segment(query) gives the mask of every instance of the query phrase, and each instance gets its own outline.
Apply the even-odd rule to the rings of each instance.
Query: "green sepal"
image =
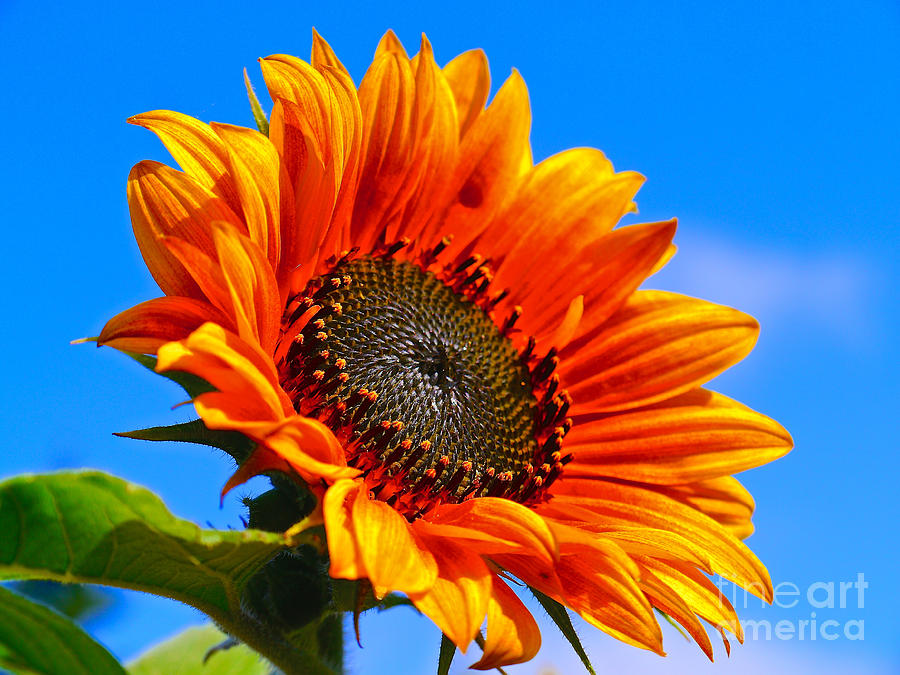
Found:
[[[692,639],[689,633],[685,630],[683,626],[674,619],[668,614],[657,608],[654,608],[655,612],[664,620],[677,630],[686,641],[690,642]]]
[[[12,673],[34,675],[125,675],[125,670],[108,651],[68,618],[49,608],[30,601],[0,585],[0,670],[7,670]]]
[[[225,648],[219,648],[229,637],[210,624],[203,626],[189,628],[169,639],[151,648],[126,665],[128,675],[170,675],[174,673],[181,675],[268,675],[272,668],[254,651],[243,645],[236,645]]]
[[[265,113],[260,103],[249,78],[246,67],[243,72],[245,85],[253,116],[258,129],[261,133],[267,136],[269,135],[269,122]]]
[[[239,464],[246,460],[250,455],[255,447],[255,443],[239,432],[224,430],[213,430],[206,427],[202,420],[198,419],[188,422],[165,426],[160,426],[124,432],[116,432],[116,436],[149,441],[170,441],[200,444],[221,449],[231,456]]]
[[[203,379],[189,373],[177,371],[169,371],[161,373],[156,371],[157,358],[154,356],[125,351],[121,352],[128,356],[156,374],[171,380],[181,386],[190,397],[192,399],[202,394],[215,391],[215,388]]]
[[[451,664],[456,652],[457,646],[446,636],[442,632],[437,671],[437,675],[448,675]]]
[[[566,607],[534,588],[529,586],[530,590],[573,648],[587,670],[592,675],[597,675],[587,655],[575,630]]]

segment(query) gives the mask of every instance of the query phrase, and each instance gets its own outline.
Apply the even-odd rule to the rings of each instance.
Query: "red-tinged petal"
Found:
[[[482,50],[478,49],[465,52],[450,61],[442,70],[453,93],[459,121],[459,137],[464,136],[485,108],[490,89],[490,76],[487,58]]]
[[[612,529],[618,526],[631,527],[648,527],[674,532],[694,542],[706,552],[713,572],[731,580],[768,601],[772,599],[772,588],[768,572],[755,555],[737,538],[713,519],[682,503],[650,489],[595,480],[570,478],[554,483],[552,490],[561,507],[570,504],[593,511],[598,525]]]
[[[439,217],[449,199],[451,186],[446,179],[447,168],[456,165],[458,149],[458,124],[452,92],[442,72],[435,62],[430,43],[423,36],[421,51],[413,61],[415,72],[415,96],[412,125],[414,136],[412,152],[409,162],[414,169],[407,175],[407,181],[413,181],[417,187],[407,198],[405,189],[401,189],[398,194],[407,200],[405,204],[398,202],[391,209],[403,212],[400,218],[393,219],[385,231],[385,239],[389,242],[404,237],[414,240],[434,238],[441,225]]]
[[[645,279],[654,263],[665,250],[675,233],[676,225],[674,221],[643,224],[618,228],[590,246],[585,247],[563,266],[577,283],[571,283],[569,277],[559,277],[557,283],[544,289],[545,302],[539,302],[540,293],[535,294],[531,302],[525,305],[526,312],[518,324],[521,329],[537,334],[548,325],[555,325],[562,317],[569,299],[581,289],[584,293],[584,313],[563,357],[576,354],[587,338],[578,336],[590,336],[593,329],[600,325],[620,307]]]
[[[260,434],[258,440],[280,457],[309,484],[314,484],[321,480],[331,483],[340,479],[353,478],[360,474],[359,470],[347,466],[342,447],[329,428],[317,420],[296,415],[289,418],[276,429]]]
[[[129,119],[129,123],[149,129],[157,135],[186,174],[213,193],[220,197],[239,215],[241,206],[235,178],[229,173],[229,162],[227,149],[209,126],[189,116],[174,111],[158,110],[137,115]]]
[[[215,259],[183,240],[173,237],[165,237],[162,242],[190,273],[206,298],[229,318],[229,322],[235,326],[240,337],[249,343],[258,344],[267,354],[272,352],[279,332],[281,308],[280,296],[273,273],[261,250],[247,237],[225,223],[211,224],[216,252]]]
[[[425,592],[433,586],[437,577],[437,565],[432,554],[401,515],[386,503],[371,499],[362,491],[353,503],[352,514],[354,533],[366,571],[376,597],[380,598],[394,590],[412,595]]]
[[[641,175],[633,172],[614,173],[612,166],[600,150],[580,148],[566,151],[545,160],[535,167],[518,190],[515,198],[479,238],[479,245],[490,251],[497,269],[496,280],[498,287],[515,289],[516,301],[526,307],[533,292],[543,298],[559,283],[564,283],[570,292],[582,281],[576,269],[574,277],[569,262],[608,233],[626,212],[644,179]],[[560,264],[552,266],[545,265],[545,254],[549,250]]]
[[[112,347],[120,350],[140,353],[155,354],[160,346],[168,342],[184,339],[203,324],[210,321],[229,329],[232,327],[230,320],[221,312],[211,305],[191,298],[171,297],[162,297],[146,301],[120,313],[107,322],[98,339],[98,344]]]
[[[189,273],[163,243],[163,238],[173,236],[182,239],[209,256],[214,256],[210,223],[221,221],[230,223],[240,230],[244,227],[235,214],[223,200],[184,174],[157,162],[142,161],[132,169],[128,182],[128,200],[136,239],[149,270],[166,295],[205,299]]]
[[[350,480],[339,480],[331,486],[325,494],[323,501],[323,509],[330,561],[329,573],[333,578],[346,579],[358,579],[366,577],[366,570],[361,553],[355,537],[353,519],[351,515],[354,502],[358,499],[367,499],[361,492],[362,482]]]
[[[645,279],[653,265],[664,252],[675,233],[675,220],[661,223],[647,223],[618,228],[592,244],[581,249],[572,260],[559,268],[567,274],[557,278],[557,282],[535,293],[523,306],[526,311],[516,326],[524,331],[539,335],[562,321],[573,296],[581,290],[584,295],[584,312],[563,355],[566,359],[577,358],[578,351],[591,341],[598,327],[615,312]],[[520,302],[520,296],[516,292],[509,302]]]
[[[240,466],[224,485],[220,494],[220,502],[224,501],[225,496],[233,489],[254,477],[268,471],[279,471],[285,473],[290,473],[290,468],[286,461],[276,454],[272,452],[267,448],[258,446]]]
[[[415,76],[408,58],[387,50],[375,59],[364,77],[359,89],[359,96],[363,128],[358,187],[351,228],[351,240],[364,250],[371,249],[391,219],[400,217],[397,205],[402,209],[416,185],[416,181],[408,176],[420,167],[410,165],[415,139],[415,131],[413,115],[415,96]]]
[[[257,131],[242,127],[213,123],[211,127],[223,142],[226,148],[231,175],[235,178],[235,183],[250,238],[265,253],[272,270],[277,269],[280,255],[280,187],[279,183],[280,161],[276,148],[268,138]]]
[[[461,141],[457,165],[449,181],[455,196],[445,215],[443,231],[455,234],[446,254],[448,258],[458,254],[483,232],[491,219],[515,190],[530,161],[529,135],[531,124],[531,115],[527,89],[518,71],[514,71],[497,93],[491,104],[474,122]]]
[[[758,324],[752,317],[730,308],[676,294],[657,291],[640,291],[633,294],[622,308],[593,335],[590,344],[579,349],[575,346],[578,340],[570,344],[569,349],[578,349],[576,357],[564,361],[559,372],[576,402],[572,412],[610,412],[634,408],[671,398],[698,386],[744,358],[751,350],[758,334]]]
[[[465,538],[465,530],[470,530],[476,533],[487,533],[493,542],[500,541],[506,542],[510,553],[516,553],[517,549],[543,558],[551,563],[558,558],[558,547],[552,532],[546,522],[532,510],[508,499],[484,497],[465,501],[459,504],[445,504],[438,507],[425,517],[426,521],[439,529],[444,526],[453,526],[459,528],[456,533],[457,538]],[[482,538],[474,534],[472,547],[476,549],[480,546],[475,542]]]
[[[458,543],[438,537],[423,539],[437,562],[437,579],[428,591],[418,594],[412,594],[410,598],[418,609],[431,619],[454,644],[464,653],[478,632],[488,610],[488,600],[491,593],[493,575],[479,556]]]
[[[583,316],[584,308],[584,295],[579,295],[571,301],[562,320],[547,340],[547,345],[551,347],[555,347],[558,351],[562,350],[569,342],[577,330]]]
[[[486,670],[530,661],[537,653],[541,644],[541,637],[539,627],[526,607],[505,582],[495,575],[493,579],[492,594],[488,602],[487,621],[487,629],[483,657],[469,668],[478,670]]]
[[[566,476],[607,477],[654,484],[673,485],[690,483],[732,474],[770,462],[787,453],[792,446],[791,436],[778,423],[724,396],[706,391],[699,394],[691,392],[648,407],[615,414],[580,415],[575,418],[575,425],[566,440],[566,448],[574,453],[576,459],[566,467]]]
[[[293,212],[289,220],[292,224],[292,230],[282,230],[282,255],[278,275],[279,287],[284,288],[287,281],[298,267],[304,272],[304,282],[314,273],[316,261],[332,220],[339,184],[334,172],[333,163],[326,163],[323,157],[323,151],[310,128],[303,112],[298,106],[286,100],[277,100],[274,106],[270,126],[270,137],[283,158],[287,158],[286,167],[293,197]]]
[[[241,337],[248,341],[253,337],[266,353],[272,353],[279,331],[282,305],[272,268],[268,265],[262,250],[247,237],[225,224],[215,224],[213,231],[214,240],[223,277],[231,300],[233,311]]]

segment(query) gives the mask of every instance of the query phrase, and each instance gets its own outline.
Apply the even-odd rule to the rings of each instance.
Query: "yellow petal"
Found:
[[[487,629],[483,657],[470,667],[479,670],[486,670],[529,661],[537,654],[541,644],[541,637],[539,628],[533,617],[521,601],[505,582],[495,575],[493,579],[493,590],[488,604],[487,621]]]
[[[418,609],[428,616],[464,654],[477,633],[486,615],[492,584],[492,574],[479,556],[458,543],[437,537],[424,539],[437,564],[437,580],[425,593],[413,594],[409,597]]]

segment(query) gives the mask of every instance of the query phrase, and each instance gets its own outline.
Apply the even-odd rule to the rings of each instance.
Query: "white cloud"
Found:
[[[872,294],[878,286],[872,270],[859,258],[839,252],[801,254],[776,248],[762,248],[691,233],[676,238],[680,251],[665,269],[649,280],[645,286],[685,293],[739,308],[757,317],[767,327],[776,322],[791,321],[798,329],[822,329],[837,337],[855,342],[869,335],[874,328]]]

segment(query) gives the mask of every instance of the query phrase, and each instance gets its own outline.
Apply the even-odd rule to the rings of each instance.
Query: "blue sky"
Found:
[[[0,426],[5,436],[0,475],[86,465],[107,470],[153,488],[179,516],[220,527],[237,524],[236,496],[219,511],[217,494],[231,468],[221,456],[198,447],[142,444],[112,437],[110,432],[188,419],[188,410],[169,411],[177,392],[111,351],[69,346],[69,339],[97,333],[107,317],[158,292],[140,259],[129,225],[124,186],[129,167],[143,158],[170,159],[152,134],[124,123],[131,114],[158,108],[177,109],[206,120],[252,125],[240,78],[245,65],[260,84],[256,58],[279,51],[307,56],[312,25],[329,40],[358,81],[384,29],[393,28],[412,51],[426,31],[441,62],[470,47],[486,49],[496,85],[516,66],[529,84],[534,115],[533,148],[538,159],[572,146],[599,146],[619,168],[639,170],[649,178],[638,198],[642,220],[680,217],[679,254],[648,286],[688,293],[745,309],[763,324],[759,345],[746,361],[717,380],[713,387],[779,419],[793,434],[798,448],[784,460],[742,476],[759,502],[752,544],[778,583],[794,584],[802,593],[795,607],[747,607],[742,616],[757,621],[864,623],[864,639],[751,639],[708,672],[891,672],[900,665],[896,565],[898,445],[898,273],[900,198],[900,8],[895,2],[703,3],[619,1],[599,3],[328,3],[102,3],[87,10],[71,5],[4,0],[0,4],[0,126],[4,151],[0,184],[7,240],[2,252],[4,381],[0,394]],[[357,672],[432,672],[438,641],[437,629],[404,609],[363,620],[364,649],[349,648]],[[123,659],[202,617],[175,603],[124,593],[108,616],[90,624],[93,632]],[[669,660],[638,653],[584,626],[582,632],[597,663],[609,672],[695,672],[703,657],[673,633],[668,636]],[[852,593],[846,608],[817,608],[804,595],[812,585],[854,581],[861,572],[868,583],[861,608]],[[546,623],[544,650],[534,662],[510,673],[578,672],[572,658]]]

